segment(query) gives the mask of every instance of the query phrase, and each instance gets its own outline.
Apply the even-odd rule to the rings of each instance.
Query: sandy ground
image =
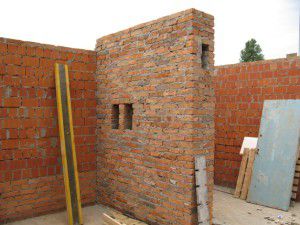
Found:
[[[282,211],[269,208],[248,203],[245,201],[235,198],[230,194],[220,191],[215,190],[214,195],[214,225],[270,225],[274,224],[281,225],[279,224],[290,225],[300,225],[300,203],[298,203],[287,212]],[[84,225],[108,225],[104,222],[102,214],[105,213],[111,215],[119,221],[129,225],[146,225],[146,224],[129,218],[107,207],[99,205],[93,205],[95,206],[84,207],[83,209]],[[11,225],[66,225],[67,223],[66,211],[63,212],[36,217],[14,222],[8,224]],[[282,216],[282,219],[278,219],[278,216]]]
[[[93,206],[84,207],[83,209],[83,213],[84,225],[108,225],[108,224],[104,222],[102,213],[105,213],[115,218],[120,222],[122,222],[129,225],[146,225],[146,224],[129,218],[107,207],[99,205],[95,205]],[[10,223],[7,225],[67,225],[67,218],[66,211],[58,213],[46,215],[27,219]]]
[[[274,224],[295,225],[300,225],[300,203],[298,203],[287,212],[282,211],[261,206],[249,203],[245,201],[235,198],[230,194],[219,191],[214,191],[214,224],[217,225],[270,225]],[[279,220],[278,216],[283,218]]]

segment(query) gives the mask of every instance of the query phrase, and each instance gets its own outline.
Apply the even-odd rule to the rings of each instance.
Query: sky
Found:
[[[190,8],[195,8],[201,11],[211,14],[215,17],[215,65],[239,63],[240,52],[244,47],[246,41],[255,38],[261,47],[266,59],[283,58],[288,54],[298,52],[299,46],[299,10],[300,0],[79,0],[6,0],[1,2],[0,25],[0,37],[10,38],[77,48],[94,49],[96,40],[102,36],[122,30],[138,24]]]

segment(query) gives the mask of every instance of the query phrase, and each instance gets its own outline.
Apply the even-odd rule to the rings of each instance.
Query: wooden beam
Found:
[[[110,216],[105,213],[103,213],[103,218],[106,223],[110,225],[125,225],[123,222],[123,224],[119,222]]]
[[[59,130],[61,150],[63,168],[64,182],[65,186],[66,200],[68,219],[70,225],[74,225],[83,224],[80,195],[80,190],[78,176],[76,155],[74,139],[73,126],[71,103],[69,84],[68,66],[61,64],[55,64],[55,74],[56,92],[58,115]]]
[[[243,152],[243,155],[240,167],[239,174],[235,191],[234,196],[238,198],[240,197],[243,184],[245,176],[246,169],[248,160],[249,151],[250,150],[246,148]]]
[[[240,198],[244,200],[247,198],[248,193],[251,181],[252,176],[253,166],[255,158],[256,153],[256,149],[249,149],[248,152],[248,161],[245,176],[244,180],[241,194]]]

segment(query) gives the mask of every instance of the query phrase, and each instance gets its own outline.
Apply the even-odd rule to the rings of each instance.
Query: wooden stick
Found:
[[[247,164],[248,160],[248,155],[249,149],[244,149],[244,151],[241,164],[240,167],[239,174],[237,182],[236,189],[234,195],[237,198],[239,198],[241,194],[242,187],[244,180],[246,169]]]
[[[103,217],[105,222],[110,225],[125,225],[123,224],[122,224],[110,216],[104,213],[103,212]]]
[[[248,162],[246,171],[243,185],[242,189],[241,196],[240,198],[244,200],[247,198],[248,193],[251,181],[252,172],[253,168],[254,161],[256,153],[256,149],[250,149],[249,151]]]

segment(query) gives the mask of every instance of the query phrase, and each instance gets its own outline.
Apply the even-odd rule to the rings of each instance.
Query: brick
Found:
[[[75,89],[84,89],[84,82],[80,81],[70,81],[70,88],[74,90]]]
[[[38,107],[39,105],[39,100],[37,99],[22,99],[22,106],[27,107]]]
[[[6,55],[4,58],[4,63],[6,64],[21,65],[22,60],[21,57],[22,56],[16,55]]]
[[[21,55],[25,55],[25,48],[26,47],[15,44],[8,44],[8,52],[11,53]]]
[[[97,86],[95,82],[90,82],[86,81],[85,83],[84,81],[84,88],[90,90],[94,90],[98,87]]]
[[[23,58],[23,65],[29,67],[38,67],[39,65],[39,58],[35,57],[25,56]]]
[[[7,44],[3,43],[0,43],[0,54],[7,53]]]
[[[12,65],[7,65],[6,67],[7,75],[13,75],[13,76],[17,75],[17,76],[21,75],[25,75],[25,67]]]
[[[9,149],[18,148],[19,144],[19,140],[18,140],[12,139],[14,140],[2,140],[2,149]]]
[[[42,87],[48,87],[46,88],[51,87],[55,87],[55,81],[54,76],[52,77],[43,77],[39,79],[39,86]]]
[[[38,81],[37,77],[35,77],[23,76],[21,82],[23,87],[31,87],[36,86],[38,85]]]
[[[6,98],[8,99],[4,99],[3,102],[4,102],[3,105],[5,107],[20,107],[21,103],[21,99],[19,98]]]
[[[40,61],[40,66],[43,67],[49,68],[53,69],[55,61],[56,60],[45,58],[41,58]]]
[[[18,119],[4,119],[3,122],[3,128],[19,128],[20,124],[20,120]]]
[[[7,86],[16,86],[16,87],[20,86],[20,80],[22,80],[18,77],[10,76],[4,76],[3,79],[4,84]]]

